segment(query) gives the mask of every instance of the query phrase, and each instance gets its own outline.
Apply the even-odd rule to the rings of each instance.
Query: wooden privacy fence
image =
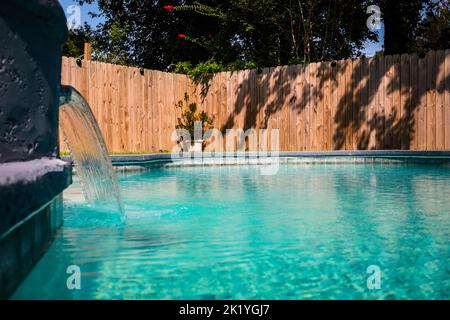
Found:
[[[175,128],[176,122],[181,113],[179,108],[175,108],[175,104],[184,97],[184,93],[194,91],[194,87],[190,80],[184,75],[168,73],[144,69],[142,73],[140,69],[91,61],[82,61],[81,65],[77,64],[76,59],[63,57],[62,64],[62,84],[72,85],[86,98],[98,122],[109,151],[118,153],[131,152],[158,152],[162,150],[172,150],[173,144],[170,139],[172,132]],[[68,151],[61,138],[61,151]]]
[[[223,131],[227,129],[279,129],[280,151],[308,150],[404,149],[419,150],[439,150],[450,149],[450,50],[429,52],[423,57],[413,54],[409,54],[333,62],[324,62],[271,68],[218,73],[206,84],[195,85],[184,75],[145,70],[141,73],[139,69],[88,61],[83,61],[80,68],[72,58],[63,58],[62,83],[74,86],[86,97],[98,121],[110,152],[157,152],[161,150],[172,150],[175,144],[170,139],[181,111],[174,106],[187,92],[192,100],[198,103],[200,108],[214,117],[214,127]]]

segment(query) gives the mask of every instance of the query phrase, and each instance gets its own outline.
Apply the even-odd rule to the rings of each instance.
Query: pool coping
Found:
[[[110,155],[112,162],[115,167],[139,166],[146,166],[154,164],[164,164],[177,162],[181,165],[186,164],[191,165],[193,161],[228,159],[273,159],[277,157],[282,158],[303,158],[308,163],[314,163],[317,157],[317,163],[324,163],[327,158],[333,162],[338,162],[346,158],[359,160],[359,162],[372,161],[375,159],[380,159],[388,163],[391,159],[393,162],[438,163],[450,163],[450,150],[428,151],[396,150],[356,150],[354,151],[282,151],[268,156],[257,152],[235,152],[229,153],[225,152],[207,153],[189,153],[187,157],[172,158],[172,154],[166,153],[132,154]],[[63,157],[65,161],[72,161],[70,156]],[[204,164],[215,164],[211,161]],[[246,164],[241,162],[236,164]]]

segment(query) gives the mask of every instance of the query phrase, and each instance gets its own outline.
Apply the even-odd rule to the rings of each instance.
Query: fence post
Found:
[[[84,43],[84,60],[89,61],[91,60],[92,54],[92,45],[89,43]]]

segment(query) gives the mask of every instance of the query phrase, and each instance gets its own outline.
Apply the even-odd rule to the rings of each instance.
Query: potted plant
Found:
[[[183,152],[202,152],[205,146],[204,136],[206,131],[212,128],[213,118],[209,116],[205,111],[197,112],[198,107],[195,102],[189,104],[189,96],[186,92],[184,95],[184,100],[179,101],[176,106],[182,110],[181,116],[178,120],[178,124],[176,125],[176,129],[185,129],[189,134],[189,140],[182,136],[180,138],[177,142]],[[197,130],[197,136],[195,134]]]

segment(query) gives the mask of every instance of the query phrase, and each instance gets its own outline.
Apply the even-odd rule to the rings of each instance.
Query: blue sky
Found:
[[[88,5],[83,5],[81,8],[81,22],[83,26],[85,22],[94,26],[103,20],[99,19],[93,19],[87,14],[90,12],[98,12],[98,8],[96,4],[96,2],[92,3],[94,4]],[[68,14],[67,10],[69,6],[76,4],[76,1],[72,0],[59,0],[59,1],[63,8],[67,16]]]
[[[91,25],[94,26],[102,21],[102,19],[93,19],[87,14],[92,11],[94,12],[98,12],[98,8],[95,2],[90,5],[85,5],[81,7],[81,23],[83,24],[86,22]],[[379,42],[375,43],[371,42],[366,42],[364,52],[367,56],[372,56],[378,51],[382,49],[382,45],[384,41],[384,25],[379,31]],[[75,4],[75,0],[59,0],[67,15],[67,8],[71,5]]]
[[[372,56],[378,51],[382,50],[382,48],[384,41],[384,24],[382,24],[381,27],[381,29],[377,32],[378,34],[379,41],[375,43],[373,42],[366,42],[364,51],[367,57],[368,56]]]

